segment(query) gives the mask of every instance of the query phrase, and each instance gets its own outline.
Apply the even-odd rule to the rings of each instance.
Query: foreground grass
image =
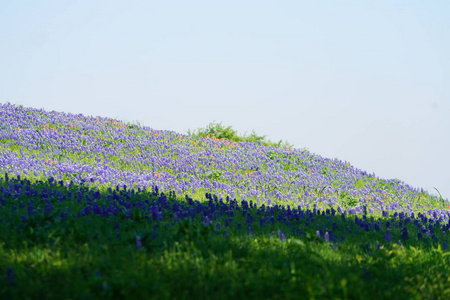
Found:
[[[123,299],[164,298],[227,299],[232,298],[317,299],[447,299],[450,295],[449,253],[432,239],[420,240],[412,236],[413,228],[409,222],[410,238],[402,240],[398,238],[401,229],[390,228],[395,239],[387,243],[383,238],[384,232],[365,231],[355,224],[355,218],[317,213],[312,217],[289,222],[280,218],[261,226],[250,221],[251,231],[246,224],[249,216],[258,217],[257,207],[247,209],[227,203],[226,213],[220,214],[220,201],[206,200],[203,211],[199,202],[177,199],[172,193],[166,197],[156,192],[141,192],[118,190],[100,194],[86,186],[65,186],[47,182],[33,183],[23,179],[1,180],[0,233],[0,298],[5,299]],[[337,239],[328,242],[315,234],[319,228],[332,228]],[[94,209],[113,202],[120,208],[115,214],[96,213]],[[199,211],[190,217],[175,217],[177,205],[184,207],[178,212]],[[436,239],[443,240],[442,228],[435,225]],[[9,191],[28,190],[29,196],[5,192]],[[156,205],[160,208],[154,217],[151,208]],[[86,214],[85,207],[95,208]],[[273,216],[283,216],[281,212]]]
[[[94,244],[47,246],[24,247],[19,250],[3,249],[2,260],[15,270],[15,286],[2,289],[2,297],[46,299],[78,298],[95,299],[100,297],[113,298],[220,298],[227,299],[231,297],[246,298],[295,298],[374,299],[398,297],[423,299],[440,298],[444,299],[449,296],[448,261],[439,250],[425,251],[395,246],[390,249],[383,249],[374,255],[362,254],[360,248],[346,247],[337,253],[322,245],[305,244],[301,245],[295,240],[280,241],[263,237],[259,239],[245,238],[211,239],[162,245],[158,248],[137,250],[121,245],[110,246]],[[4,279],[1,286],[9,286]]]

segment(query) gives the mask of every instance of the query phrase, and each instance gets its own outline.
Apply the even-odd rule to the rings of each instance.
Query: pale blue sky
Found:
[[[0,101],[37,108],[117,118],[128,121],[136,121],[156,129],[166,129],[184,133],[189,129],[203,127],[214,120],[233,127],[242,133],[254,130],[273,140],[283,139],[325,157],[341,159],[382,178],[398,178],[415,187],[422,187],[435,194],[435,186],[445,198],[450,198],[450,30],[450,1],[260,1],[110,1],[23,1],[1,0],[0,6]]]

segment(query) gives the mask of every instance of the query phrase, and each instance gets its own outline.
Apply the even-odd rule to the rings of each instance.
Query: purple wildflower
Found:
[[[263,227],[264,225],[265,220],[264,217],[261,217],[260,222],[260,227]]]
[[[335,249],[335,248],[339,247],[339,243],[335,243],[335,244],[330,243],[330,247],[331,249]]]
[[[140,236],[136,236],[136,248],[138,249],[142,248],[142,243],[141,238]]]
[[[14,271],[12,267],[8,267],[7,270],[7,277],[9,282],[11,286],[15,287],[15,284]]]
[[[157,238],[157,232],[156,234],[157,230],[157,226],[158,228],[157,224],[154,224],[152,234],[152,238],[155,239]]]
[[[408,232],[406,227],[405,227],[402,229],[401,238],[405,240],[408,239]]]
[[[388,229],[384,235],[384,239],[389,243],[392,242],[393,238],[391,233]]]
[[[281,230],[278,231],[281,241],[284,242],[285,242],[285,238],[286,239],[284,234],[283,234]]]

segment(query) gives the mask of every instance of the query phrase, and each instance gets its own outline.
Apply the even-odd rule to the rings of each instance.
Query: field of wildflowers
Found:
[[[410,186],[399,180],[385,180],[336,159],[327,159],[304,150],[264,145],[258,142],[236,142],[211,136],[203,138],[150,128],[103,117],[94,117],[0,104],[0,299],[189,298],[310,298],[361,299],[380,298],[445,299],[450,297],[449,236],[450,209],[448,200]]]

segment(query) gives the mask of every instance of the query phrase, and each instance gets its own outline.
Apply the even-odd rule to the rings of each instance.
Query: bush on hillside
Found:
[[[188,134],[198,138],[213,137],[220,139],[224,139],[235,142],[248,142],[259,143],[265,146],[273,147],[286,148],[293,147],[293,145],[287,142],[282,140],[275,142],[267,140],[265,135],[261,136],[257,134],[254,130],[249,134],[240,135],[230,126],[225,126],[220,123],[213,122],[204,127],[205,128],[200,128],[194,131],[189,130]]]

